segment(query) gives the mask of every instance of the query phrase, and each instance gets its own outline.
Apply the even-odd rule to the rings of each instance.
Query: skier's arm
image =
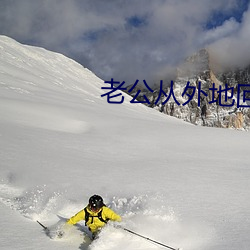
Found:
[[[80,221],[80,220],[84,220],[85,216],[85,212],[86,211],[82,210],[80,211],[69,219],[67,222],[67,224],[73,225]]]
[[[106,207],[105,208],[105,216],[108,220],[109,219],[113,221],[117,221],[120,222],[122,220],[121,216],[117,214],[112,210]]]

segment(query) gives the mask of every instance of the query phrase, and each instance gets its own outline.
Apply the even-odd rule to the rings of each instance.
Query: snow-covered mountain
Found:
[[[248,148],[250,139],[249,134],[241,131],[217,129],[195,126],[164,114],[140,104],[130,104],[131,98],[124,93],[125,99],[123,104],[108,104],[106,96],[102,97],[104,82],[82,66],[62,55],[39,48],[22,45],[8,37],[0,36],[0,45],[0,202],[1,220],[0,249],[81,249],[100,250],[163,249],[160,246],[110,225],[105,228],[95,242],[91,243],[84,234],[84,222],[68,230],[62,239],[49,239],[35,220],[41,221],[52,229],[59,220],[58,216],[68,218],[83,208],[87,204],[89,196],[96,193],[102,195],[106,204],[122,216],[123,226],[145,236],[175,248],[180,247],[186,250],[208,250],[217,249],[224,250],[249,250],[250,178]]]
[[[250,124],[250,103],[242,103],[243,90],[246,89],[245,96],[250,101],[249,90],[250,92],[250,67],[240,68],[225,68],[218,64],[214,56],[206,49],[202,49],[193,55],[187,58],[177,69],[176,77],[173,81],[172,88],[169,82],[164,82],[162,89],[167,95],[161,94],[161,89],[158,84],[153,87],[153,93],[144,86],[140,86],[128,94],[135,96],[139,88],[144,91],[139,95],[139,101],[144,101],[143,93],[149,98],[150,104],[146,102],[146,105],[154,108],[164,113],[184,120],[193,124],[212,127],[217,127],[249,130]],[[249,87],[237,87],[241,84],[249,85]],[[166,102],[166,100],[169,95],[172,97]],[[219,97],[220,85],[222,90]],[[157,102],[159,95],[161,96],[160,100]],[[227,83],[227,91],[222,91],[226,88]],[[173,91],[171,95],[171,88]],[[240,97],[238,95],[239,91]]]

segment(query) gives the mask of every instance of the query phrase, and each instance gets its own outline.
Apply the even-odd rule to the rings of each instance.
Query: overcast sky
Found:
[[[211,46],[213,50],[224,63],[250,63],[250,15],[249,0],[0,0],[0,33],[11,37],[22,43],[40,46],[55,51],[60,52],[76,60],[105,80],[112,78],[118,81],[124,81],[128,84],[134,83],[136,79],[146,79],[149,83],[166,77],[168,71],[186,57],[201,48]]]

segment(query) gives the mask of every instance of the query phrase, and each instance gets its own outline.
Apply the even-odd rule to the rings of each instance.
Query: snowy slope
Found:
[[[0,198],[1,224],[0,249],[81,249],[102,250],[106,249],[137,250],[163,249],[161,247],[121,230],[108,226],[103,230],[98,240],[91,244],[83,234],[81,227],[73,227],[62,240],[48,238],[36,222],[37,219],[52,227],[59,219],[57,215],[68,218],[85,206],[90,195],[96,193],[102,195],[107,205],[123,216],[122,225],[136,232],[173,247],[181,247],[186,250],[210,250],[215,249],[226,250],[235,249],[248,250],[250,245],[249,230],[250,206],[249,133],[237,131],[196,127],[165,115],[139,104],[130,104],[129,98],[125,93],[125,103],[118,105],[108,104],[106,99],[102,97],[104,82],[79,64],[61,55],[39,48],[22,45],[7,37],[0,36],[0,153],[1,157],[0,170]]]

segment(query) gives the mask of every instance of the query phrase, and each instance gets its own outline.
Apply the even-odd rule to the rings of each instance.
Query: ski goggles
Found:
[[[89,207],[91,211],[96,212],[100,210],[102,208],[100,208],[96,206],[90,205]]]

